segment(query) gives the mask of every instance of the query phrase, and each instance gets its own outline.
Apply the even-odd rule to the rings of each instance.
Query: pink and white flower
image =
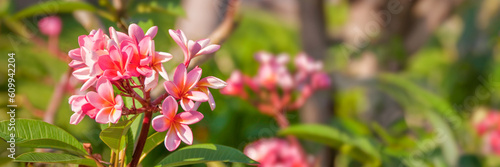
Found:
[[[274,138],[269,139],[261,139],[250,144],[245,147],[244,152],[247,156],[259,162],[259,167],[305,167],[309,166],[305,157],[303,157],[299,148],[291,144],[287,141],[282,139]]]
[[[48,36],[57,36],[60,34],[62,27],[62,23],[61,19],[57,16],[49,16],[42,19],[38,22],[38,26],[40,30],[40,32]]]
[[[98,111],[95,107],[90,104],[85,95],[74,95],[69,98],[69,103],[71,106],[72,111],[75,112],[71,117],[70,120],[70,124],[74,124],[75,125],[79,123],[83,119],[85,115],[88,115],[91,119],[95,118]]]
[[[97,82],[96,88],[97,92],[89,92],[85,95],[88,100],[95,108],[99,110],[95,118],[96,122],[101,123],[117,123],[121,116],[123,105],[123,101],[121,95],[114,96],[113,86],[107,78],[101,77]]]
[[[188,40],[185,34],[180,30],[171,30],[170,28],[169,33],[170,35],[176,43],[180,46],[183,51],[185,59],[184,62],[185,65],[188,66],[191,59],[200,55],[204,55],[213,53],[219,49],[220,45],[213,44],[209,45],[210,41],[210,39],[203,39],[195,41],[191,40]]]
[[[176,99],[180,100],[181,107],[186,111],[189,111],[195,107],[194,101],[201,102],[208,101],[208,96],[203,92],[195,90],[192,90],[197,84],[201,77],[202,69],[198,67],[196,67],[188,73],[185,65],[181,63],[176,69],[173,77],[173,81],[168,81],[164,82],[164,86],[167,92]]]
[[[197,85],[196,89],[201,91],[205,93],[208,97],[208,102],[212,111],[214,110],[216,106],[215,101],[212,94],[209,90],[208,88],[216,89],[220,89],[224,88],[227,84],[227,83],[220,79],[213,76],[209,76],[200,80]]]
[[[161,132],[168,130],[167,134],[164,141],[165,146],[169,151],[173,151],[179,147],[181,141],[189,145],[191,145],[193,141],[193,135],[189,125],[196,123],[203,119],[204,115],[197,111],[187,111],[177,114],[178,106],[177,102],[172,96],[168,96],[164,101],[162,105],[162,115],[155,117],[152,121],[152,126],[156,131]]]

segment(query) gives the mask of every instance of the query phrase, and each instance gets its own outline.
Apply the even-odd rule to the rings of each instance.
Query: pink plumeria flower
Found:
[[[227,83],[220,79],[213,76],[209,76],[202,79],[198,82],[197,87],[196,89],[201,91],[205,93],[208,97],[208,102],[212,111],[214,110],[216,106],[215,101],[212,94],[211,93],[208,88],[217,89],[221,89],[227,86]],[[199,103],[201,102],[196,102]]]
[[[196,123],[203,119],[204,115],[197,111],[187,111],[177,114],[178,106],[177,102],[172,96],[168,96],[164,101],[162,105],[162,115],[155,117],[152,121],[152,126],[156,131],[161,132],[168,130],[167,134],[164,141],[165,146],[169,151],[173,151],[179,147],[181,141],[189,145],[191,145],[193,141],[193,135],[189,125]]]
[[[323,65],[321,61],[316,61],[304,53],[300,53],[295,57],[295,61],[294,62],[296,66],[300,71],[304,71],[307,72],[307,73],[320,71],[323,67]]]
[[[94,119],[96,115],[98,110],[93,106],[90,103],[87,99],[85,95],[74,95],[69,98],[69,103],[71,106],[72,111],[76,112],[71,116],[70,120],[70,124],[74,124],[75,125],[79,123],[83,119],[85,115],[87,115],[92,119]]]
[[[328,74],[323,72],[317,72],[313,74],[312,73],[311,80],[311,87],[314,89],[326,89],[330,88],[331,84],[331,82],[330,78]]]
[[[168,80],[168,76],[164,68],[163,63],[168,61],[172,59],[173,56],[171,54],[163,52],[158,52],[154,51],[155,49],[155,45],[153,40],[151,40],[150,48],[150,52],[149,56],[141,60],[141,64],[142,66],[146,66],[150,68],[150,70],[144,70],[144,68],[138,68],[138,71],[142,74],[146,76],[145,81],[145,90],[149,90],[157,86],[158,80],[158,74],[164,78],[166,80]]]
[[[475,125],[476,130],[480,136],[491,131],[500,131],[500,112],[493,111],[489,111],[486,116],[482,121]]]
[[[209,39],[204,39],[195,41],[189,40],[187,38],[184,33],[180,30],[171,30],[170,28],[169,33],[170,35],[176,43],[180,46],[183,51],[185,58],[184,63],[186,66],[189,65],[190,60],[195,57],[200,55],[204,55],[213,53],[219,49],[220,45],[213,44],[209,45],[210,41]]]
[[[292,88],[294,83],[290,74],[286,66],[289,60],[289,56],[285,54],[282,54],[276,57],[268,53],[264,52],[260,52],[255,55],[256,60],[260,62],[260,66],[256,78],[256,82],[268,89],[274,89],[275,85],[277,84],[283,88],[287,90]]]
[[[130,78],[135,75],[131,73],[130,72],[131,67],[129,67],[130,62],[133,56],[133,47],[129,46],[125,46],[124,48],[120,48],[114,44],[110,44],[109,53],[108,55],[99,56],[98,62],[99,66],[104,72],[103,71],[103,76],[108,78],[113,81]]]
[[[97,82],[96,88],[97,92],[88,92],[86,97],[89,101],[95,108],[99,110],[95,118],[96,122],[101,123],[117,123],[121,115],[123,106],[123,102],[122,97],[118,95],[114,97],[113,87],[110,81],[104,77],[101,77]]]
[[[305,157],[302,156],[299,148],[291,144],[287,141],[282,139],[274,138],[269,139],[261,139],[246,146],[244,152],[247,156],[259,162],[259,167],[305,167],[309,166],[309,165]]]
[[[227,95],[240,95],[244,93],[244,85],[243,74],[238,70],[232,72],[228,80],[227,81],[227,86],[220,90],[221,93]]]
[[[40,30],[40,32],[48,36],[57,36],[60,34],[62,27],[62,23],[61,19],[57,16],[49,16],[42,19],[38,22],[38,26]]]
[[[181,107],[186,111],[192,110],[195,106],[193,101],[202,102],[208,101],[208,96],[204,93],[200,91],[192,90],[196,85],[201,77],[202,69],[198,67],[196,67],[188,73],[184,64],[180,64],[176,69],[173,77],[173,81],[168,81],[164,82],[164,86],[167,92],[176,99],[180,100]]]

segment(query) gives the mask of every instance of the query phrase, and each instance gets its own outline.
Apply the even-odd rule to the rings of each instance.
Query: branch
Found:
[[[44,121],[48,123],[53,124],[55,115],[61,103],[62,97],[63,97],[65,88],[71,76],[72,70],[72,68],[69,68],[67,72],[62,76],[60,81],[59,82],[55,87],[55,89],[48,106],[45,112],[43,120]]]

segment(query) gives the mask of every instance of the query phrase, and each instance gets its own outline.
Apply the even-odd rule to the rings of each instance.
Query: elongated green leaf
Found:
[[[83,152],[82,152],[77,148],[71,145],[57,140],[49,139],[36,139],[34,140],[30,140],[17,143],[16,142],[16,146],[22,147],[37,148],[49,148],[63,150],[72,153],[80,155],[87,155],[87,153]]]
[[[28,152],[30,153],[25,153],[18,156],[14,161],[15,162],[37,162],[54,163],[58,163],[77,164],[89,166],[97,166],[97,165],[94,160],[79,157],[68,154],[52,153],[51,153],[50,153]]]
[[[54,125],[38,120],[20,119],[15,120],[15,130],[9,131],[8,128],[12,128],[14,126],[9,126],[10,122],[9,120],[1,121],[0,124],[0,129],[5,129],[5,131],[0,131],[0,137],[7,141],[11,140],[10,136],[11,134],[15,135],[15,142],[21,143],[25,142],[32,140],[38,140],[32,142],[40,142],[39,138],[40,139],[48,139],[53,142],[49,142],[45,143],[41,146],[46,147],[51,147],[58,148],[65,144],[71,146],[64,150],[72,150],[81,154],[85,156],[86,152],[81,143],[79,143],[77,139],[67,132],[60,128]],[[30,141],[26,144],[30,146]]]
[[[279,135],[291,135],[295,136],[299,138],[313,141],[330,146],[331,147],[340,149],[347,154],[360,161],[373,164],[380,164],[380,156],[372,145],[368,140],[362,138],[358,138],[352,137],[332,127],[316,124],[301,124],[291,126],[278,132]]]
[[[131,125],[137,117],[136,115],[135,117],[131,118],[132,119],[122,121],[116,124],[114,124],[105,129],[101,131],[100,135],[99,135],[102,141],[112,149],[119,150],[121,150],[125,148],[125,143],[127,135],[126,135]]]
[[[76,10],[80,10],[95,11],[96,9],[95,7],[89,4],[84,2],[70,1],[45,1],[47,2],[43,2],[36,4],[38,5],[33,5],[22,10],[17,13],[12,17],[15,19],[19,19],[35,15],[42,14],[64,13],[72,12]]]
[[[149,136],[147,139],[142,152],[141,157],[139,162],[141,162],[146,156],[149,152],[153,150],[153,149],[164,141],[167,131],[163,131],[165,132],[157,132]]]
[[[174,152],[161,161],[158,165],[167,166],[177,166],[195,164],[204,163],[213,161],[230,162],[236,162],[256,165],[259,163],[249,158],[239,150],[229,147],[220,145],[212,144],[198,144],[196,145],[188,146],[180,149]]]

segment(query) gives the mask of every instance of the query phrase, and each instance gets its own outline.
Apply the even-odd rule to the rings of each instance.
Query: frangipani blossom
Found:
[[[285,54],[282,54],[276,57],[268,53],[264,52],[260,52],[255,55],[255,57],[260,64],[257,75],[255,79],[257,83],[264,87],[268,89],[274,89],[276,83],[284,89],[288,89],[292,88],[294,83],[290,74],[287,69],[286,65],[289,60],[289,56]]]
[[[48,36],[57,36],[60,34],[62,27],[62,23],[61,19],[57,16],[49,16],[42,19],[38,22],[38,26],[40,30],[40,32]]]
[[[173,151],[179,147],[181,141],[189,145],[191,145],[193,141],[193,135],[191,129],[187,126],[198,122],[205,117],[200,112],[196,111],[187,111],[177,114],[178,106],[177,102],[172,96],[168,96],[164,101],[162,105],[162,115],[156,116],[152,121],[152,126],[156,131],[161,132],[168,130],[167,134],[164,141],[165,146],[169,151]]]
[[[227,81],[227,86],[221,89],[220,92],[221,94],[230,95],[237,95],[246,96],[246,93],[244,87],[244,77],[241,71],[237,70],[232,72],[228,80]]]
[[[197,85],[197,89],[205,93],[208,97],[208,102],[212,111],[214,110],[216,106],[215,101],[212,94],[211,93],[208,88],[216,89],[220,89],[224,88],[227,84],[227,83],[220,79],[212,76],[208,76],[200,80]]]
[[[117,123],[121,116],[123,105],[123,101],[121,96],[117,95],[115,99],[112,85],[108,79],[101,77],[97,82],[96,88],[97,92],[88,92],[86,97],[89,101],[95,108],[99,110],[95,118],[96,122],[101,123]]]
[[[93,106],[90,103],[87,99],[85,95],[74,95],[69,98],[69,103],[71,106],[72,111],[76,112],[71,116],[70,120],[70,124],[74,124],[75,125],[79,123],[84,117],[86,115],[87,115],[92,119],[94,119],[96,115],[98,110]]]
[[[180,100],[181,107],[186,111],[192,110],[195,106],[193,101],[202,102],[208,101],[208,96],[204,93],[200,91],[192,90],[196,85],[201,77],[202,69],[198,67],[196,67],[188,73],[185,65],[181,63],[175,70],[173,78],[173,81],[168,81],[164,82],[164,86],[167,92],[176,99]]]
[[[299,148],[291,144],[287,141],[282,139],[274,138],[269,139],[261,139],[250,144],[245,147],[244,152],[247,156],[259,162],[259,167],[305,167],[309,166],[305,157],[302,156]]]
[[[190,60],[195,57],[201,55],[210,54],[216,51],[220,48],[220,45],[213,44],[209,45],[210,41],[210,39],[203,39],[195,41],[189,40],[187,38],[184,33],[180,30],[171,30],[170,28],[169,33],[170,35],[176,43],[180,46],[183,51],[185,58],[184,63],[185,65],[189,65]]]

